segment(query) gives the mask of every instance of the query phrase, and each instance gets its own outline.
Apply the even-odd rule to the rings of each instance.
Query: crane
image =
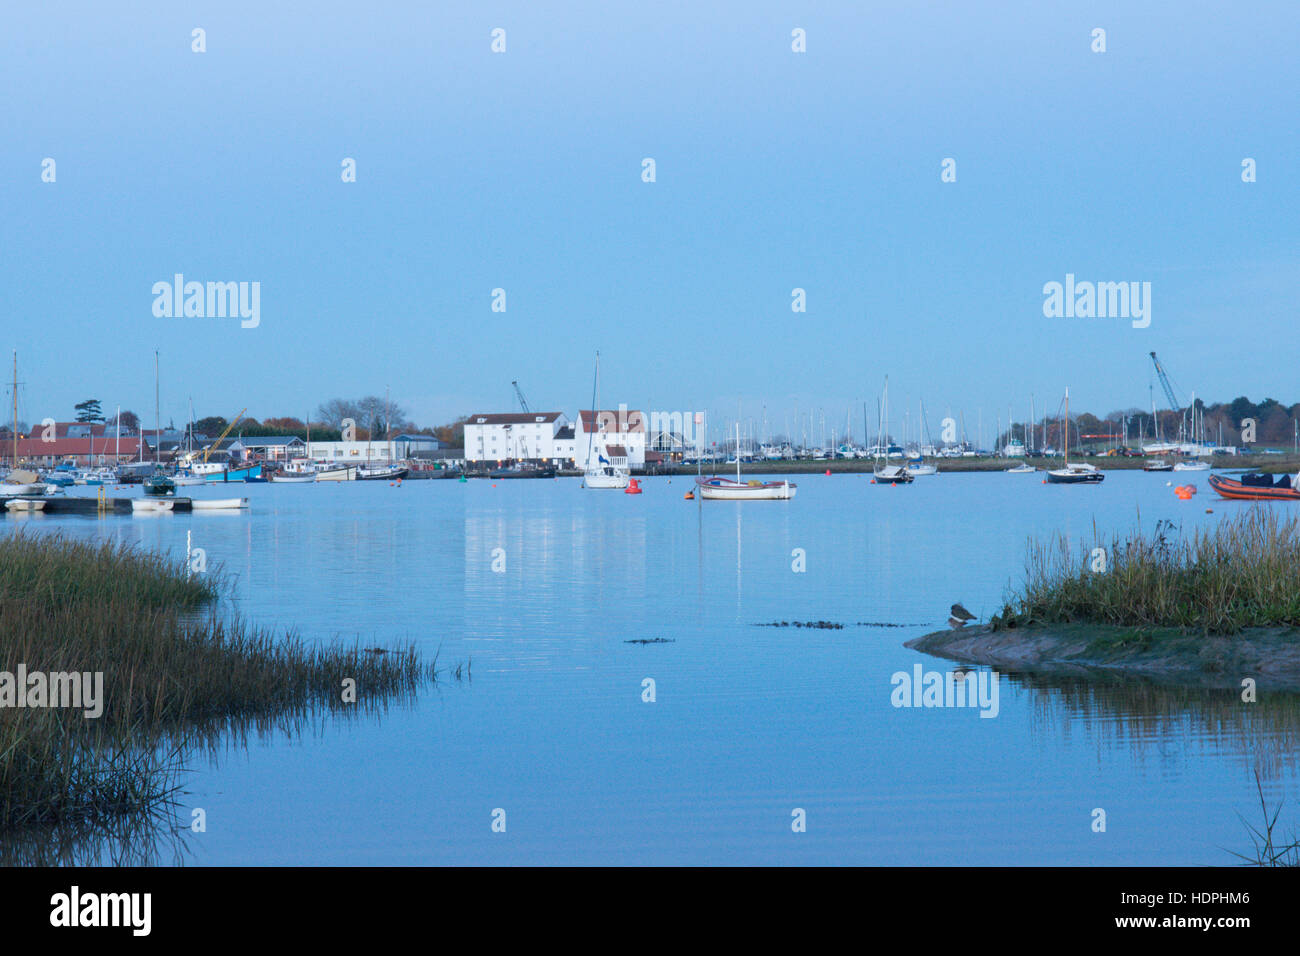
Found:
[[[210,444],[205,450],[202,459],[204,463],[208,462],[209,457],[211,453],[229,433],[235,426],[246,411],[245,407],[226,428],[221,434],[216,441]]]
[[[1164,369],[1158,360],[1155,351],[1149,352],[1156,372],[1165,394],[1170,404],[1171,410],[1178,411],[1182,408],[1176,397],[1171,383]]]
[[[517,381],[511,381],[522,411],[526,414],[531,413],[529,407]]]

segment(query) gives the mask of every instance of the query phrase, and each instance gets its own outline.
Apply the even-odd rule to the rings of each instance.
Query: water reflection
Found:
[[[1245,777],[1252,777],[1256,768],[1264,779],[1278,780],[1296,773],[1300,756],[1300,695],[1285,693],[1262,694],[1256,703],[1244,702],[1237,690],[1171,686],[1099,671],[1089,676],[1018,673],[1004,675],[1012,685],[1031,691],[1033,729],[1036,736],[1069,740],[1079,728],[1099,748],[1125,749],[1139,763],[1151,757],[1185,760],[1189,749],[1201,755],[1234,757]]]
[[[186,804],[185,782],[201,763],[209,770],[219,770],[223,759],[242,756],[253,743],[282,743],[337,734],[344,725],[367,723],[377,727],[391,712],[413,712],[419,696],[413,685],[390,694],[365,694],[354,704],[314,703],[289,710],[188,722],[184,727],[158,733],[151,746],[159,775],[164,781],[164,795],[148,808],[87,821],[69,821],[52,826],[32,827],[0,834],[0,865],[151,866],[184,864],[190,860],[191,810]],[[444,679],[458,679],[444,670]],[[470,679],[463,671],[460,680]]]

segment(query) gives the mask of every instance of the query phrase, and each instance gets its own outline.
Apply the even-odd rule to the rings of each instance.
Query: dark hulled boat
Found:
[[[160,497],[172,494],[175,489],[175,485],[171,478],[163,474],[158,473],[143,480],[143,494]]]
[[[492,479],[554,478],[557,474],[557,469],[553,467],[516,467],[493,470],[486,475]]]

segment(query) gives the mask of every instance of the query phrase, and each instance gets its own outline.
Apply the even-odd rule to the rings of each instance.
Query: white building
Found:
[[[317,462],[328,463],[336,462],[343,463],[364,464],[400,460],[405,456],[402,444],[395,440],[391,444],[383,439],[375,439],[368,441],[311,441],[307,447],[307,457]]]
[[[532,413],[489,413],[472,415],[464,426],[464,453],[466,462],[503,463],[509,461],[529,461],[566,467],[573,467],[575,455],[574,429],[562,412],[536,412]]]
[[[587,468],[589,449],[591,463],[596,465],[598,453],[602,447],[620,446],[626,451],[628,468],[644,469],[646,458],[647,434],[645,415],[639,410],[628,410],[624,405],[617,410],[579,410],[575,439],[577,459],[581,468]]]

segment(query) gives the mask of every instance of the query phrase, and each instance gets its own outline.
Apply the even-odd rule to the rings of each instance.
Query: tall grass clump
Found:
[[[1228,636],[1249,627],[1300,627],[1300,519],[1294,516],[1282,518],[1269,508],[1252,508],[1211,528],[1198,528],[1189,536],[1178,535],[1170,521],[1159,522],[1150,536],[1139,531],[1124,539],[1116,535],[1105,545],[1094,532],[1094,544],[1076,550],[1062,534],[1046,542],[1030,541],[1023,591],[1010,596],[1002,613],[992,620],[994,628],[1035,623],[1089,623],[1121,626],[1172,628]],[[1105,571],[1092,570],[1093,550],[1105,548]]]
[[[1256,769],[1255,776],[1260,804],[1261,821],[1257,826],[1240,817],[1251,838],[1252,848],[1249,853],[1230,852],[1248,866],[1300,868],[1300,839],[1293,831],[1287,838],[1278,832],[1278,821],[1282,808],[1282,803],[1270,810],[1264,794],[1260,774]]]
[[[120,544],[91,544],[61,537],[16,534],[0,539],[0,672],[88,673],[102,673],[102,715],[92,719],[83,709],[0,707],[0,832],[36,825],[74,826],[132,811],[143,812],[169,798],[182,754],[189,743],[253,721],[271,721],[321,708],[334,711],[373,707],[437,677],[433,666],[422,663],[413,646],[391,649],[314,645],[293,634],[275,634],[217,614],[214,605],[222,590],[221,575],[188,575],[184,563]],[[355,682],[355,704],[344,699],[344,681]]]

